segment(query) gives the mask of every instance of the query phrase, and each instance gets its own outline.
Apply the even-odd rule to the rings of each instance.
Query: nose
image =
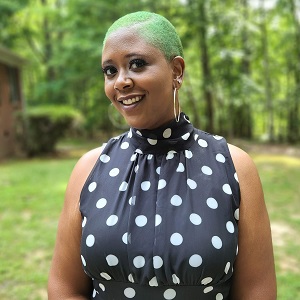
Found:
[[[119,71],[117,75],[118,75],[115,81],[114,85],[114,89],[119,91],[127,89],[132,87],[133,85],[133,80],[129,77],[127,73],[123,71]]]

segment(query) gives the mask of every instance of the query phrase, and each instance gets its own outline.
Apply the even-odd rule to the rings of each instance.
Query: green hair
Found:
[[[124,16],[115,21],[110,27],[106,33],[103,43],[102,52],[108,37],[117,30],[121,28],[126,28],[135,27],[138,34],[148,43],[152,45],[161,50],[161,51],[169,62],[173,57],[178,56],[183,56],[183,49],[181,41],[178,35],[174,26],[164,17],[155,13],[148,12],[144,11],[140,11],[131,13]]]

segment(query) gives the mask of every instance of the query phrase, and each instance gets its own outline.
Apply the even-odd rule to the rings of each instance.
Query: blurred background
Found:
[[[182,108],[189,116],[195,126],[211,133],[225,136],[228,140],[250,153],[259,169],[271,221],[278,282],[278,300],[300,299],[300,187],[300,0],[162,0],[158,1],[148,0],[0,0],[0,299],[21,300],[47,299],[46,284],[54,243],[58,219],[68,178],[77,159],[86,151],[103,143],[110,137],[127,129],[123,120],[111,106],[103,91],[103,75],[101,69],[101,55],[102,41],[106,31],[113,21],[127,13],[140,10],[146,10],[161,14],[170,20],[176,28],[182,40],[185,55],[186,69],[184,83],[179,95]]]

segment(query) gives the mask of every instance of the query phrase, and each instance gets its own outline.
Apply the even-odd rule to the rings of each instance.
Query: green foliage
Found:
[[[17,116],[17,137],[28,156],[33,156],[42,154],[53,153],[57,143],[65,134],[69,130],[73,127],[77,126],[82,120],[80,113],[71,107],[65,106],[41,106],[30,108],[25,112]]]

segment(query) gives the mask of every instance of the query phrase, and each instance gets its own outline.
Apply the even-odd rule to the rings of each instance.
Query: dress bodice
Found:
[[[93,279],[94,287],[92,299],[163,299],[185,300],[190,299],[216,300],[228,299],[233,271],[233,265],[237,254],[238,236],[239,188],[238,181],[225,138],[214,136],[194,128],[186,115],[182,113],[179,122],[173,121],[166,125],[154,130],[139,130],[132,128],[127,132],[108,141],[81,191],[80,208],[83,217],[82,226],[81,258],[85,272]]]

